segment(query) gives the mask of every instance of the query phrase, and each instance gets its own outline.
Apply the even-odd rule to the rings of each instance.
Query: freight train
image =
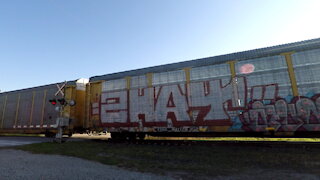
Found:
[[[48,100],[64,98],[67,102],[71,100],[76,102],[75,106],[65,106],[62,115],[70,120],[69,126],[65,129],[65,133],[70,134],[77,132],[81,133],[89,131],[106,131],[111,133],[112,138],[118,138],[143,139],[145,135],[162,136],[258,136],[272,135],[279,136],[319,136],[320,128],[320,38],[293,43],[206,58],[164,65],[92,77],[88,80],[82,79],[74,81],[69,81],[64,89],[64,96],[56,95],[58,85],[54,84],[8,92],[0,93],[0,133],[44,133],[48,135],[56,131],[56,120],[61,114],[55,110],[59,103],[52,105]]]

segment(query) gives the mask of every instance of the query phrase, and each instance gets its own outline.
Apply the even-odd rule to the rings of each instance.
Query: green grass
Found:
[[[48,143],[34,144],[16,147],[18,149],[29,151],[33,153],[52,154],[57,154],[78,157],[110,165],[114,165],[125,168],[145,172],[151,172],[159,174],[179,174],[191,178],[199,175],[210,176],[237,174],[259,168],[266,169],[276,169],[293,170],[297,172],[320,174],[320,156],[319,149],[308,149],[278,148],[227,146],[170,146],[148,145],[124,144],[108,144],[102,141],[85,141],[81,142],[68,142],[60,144],[54,143]]]

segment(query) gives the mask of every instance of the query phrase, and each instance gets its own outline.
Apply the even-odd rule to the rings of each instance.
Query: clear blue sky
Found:
[[[0,73],[1,91],[7,91],[75,79],[146,67],[212,56],[292,42],[320,37],[320,1],[316,0],[262,0],[145,0],[27,0],[0,0],[0,55],[1,69]]]

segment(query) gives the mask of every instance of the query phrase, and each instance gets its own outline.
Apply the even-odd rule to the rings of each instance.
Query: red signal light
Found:
[[[56,99],[50,99],[49,101],[52,105],[56,105],[57,103]]]

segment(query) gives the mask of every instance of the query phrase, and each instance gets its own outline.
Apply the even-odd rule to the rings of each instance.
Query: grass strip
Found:
[[[129,169],[160,174],[179,174],[190,178],[198,176],[211,176],[237,174],[258,168],[267,169],[278,169],[291,170],[320,174],[320,158],[319,149],[274,148],[226,146],[168,146],[150,145],[128,144],[108,144],[103,141],[82,141],[80,142],[68,142],[60,144],[54,143],[44,143],[21,146],[14,148],[22,150],[29,151],[33,153],[50,154],[54,154],[72,156],[99,162],[104,164],[113,165]]]

